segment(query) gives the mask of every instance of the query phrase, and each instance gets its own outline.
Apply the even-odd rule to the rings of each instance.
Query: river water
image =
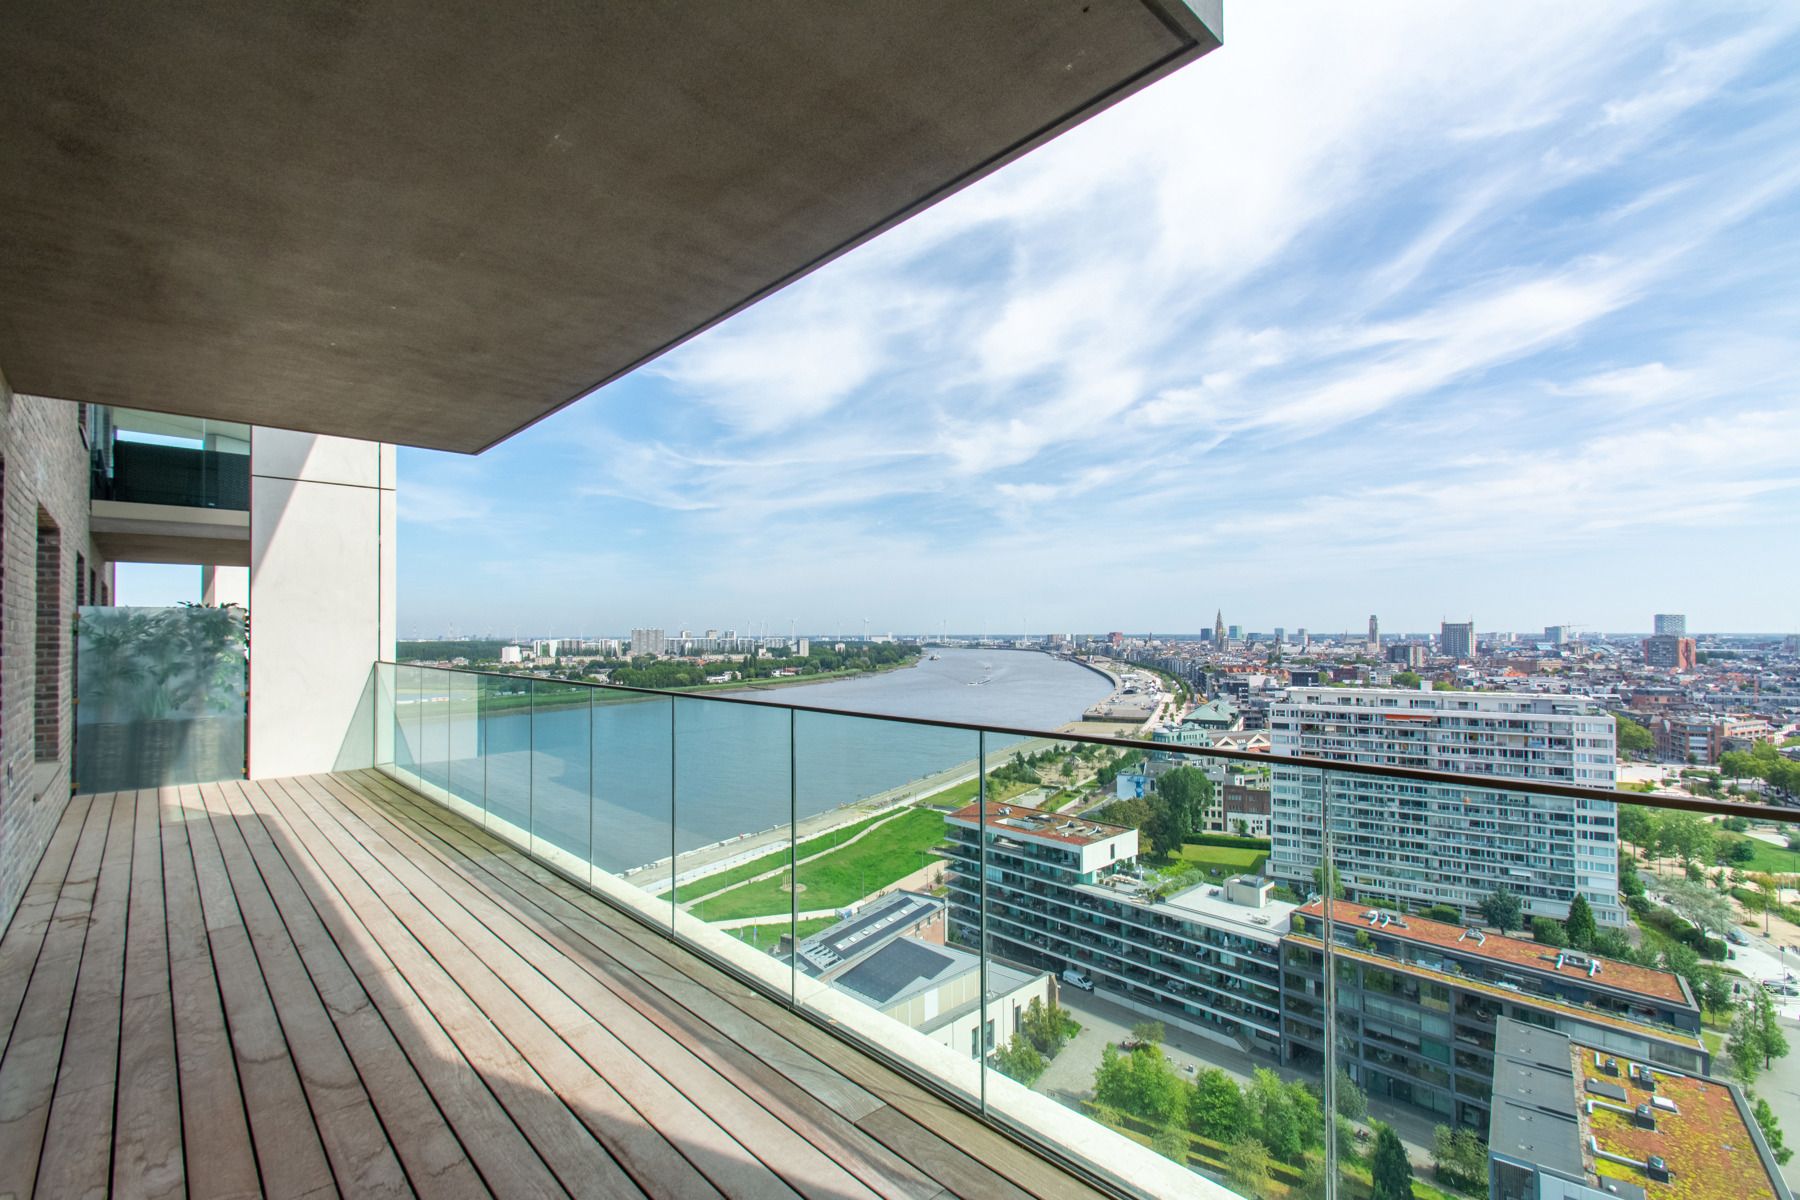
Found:
[[[788,711],[790,704],[1051,730],[1073,720],[1111,690],[1103,675],[1037,652],[947,649],[913,667],[861,678],[751,692],[758,705],[720,703],[697,696],[644,696],[534,680],[528,702],[525,681],[401,667],[395,677],[396,764],[609,871],[624,871],[669,856],[672,839],[680,852],[820,813],[973,761],[978,756],[978,734],[858,717]],[[989,736],[989,755],[1015,739]]]

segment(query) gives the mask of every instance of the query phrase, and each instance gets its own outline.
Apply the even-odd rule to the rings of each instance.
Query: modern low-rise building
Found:
[[[1608,713],[1580,698],[1522,694],[1319,688],[1291,690],[1270,711],[1274,754],[1319,759],[1323,770],[1278,765],[1273,771],[1270,874],[1302,893],[1315,889],[1329,820],[1333,861],[1347,896],[1411,908],[1446,902],[1472,915],[1484,897],[1503,886],[1521,897],[1527,917],[1563,918],[1577,893],[1586,897],[1600,923],[1622,928],[1627,919],[1618,899],[1616,818],[1612,802],[1550,797],[1505,790],[1506,778],[1540,780],[1612,789],[1616,773],[1615,721]],[[1330,762],[1425,769],[1475,776],[1467,786],[1329,770]]]
[[[1054,972],[1076,966],[1114,1002],[1240,1050],[1277,1051],[1280,1022],[1279,942],[1294,905],[1272,899],[1272,883],[1245,877],[1164,896],[1145,884],[1138,871],[1138,831],[1014,805],[989,805],[984,832],[978,804],[947,815],[952,938],[974,944],[985,877],[987,936],[996,953],[1013,962]]]
[[[1791,1200],[1791,1195],[1743,1092],[1736,1085],[1695,1072],[1682,1072],[1535,1024],[1502,1018],[1496,1024],[1492,1114],[1487,1128],[1490,1200],[1735,1200]]]
[[[1700,1036],[1700,1010],[1684,982],[1671,973],[1339,900],[1332,907],[1338,1059],[1369,1095],[1426,1109],[1448,1123],[1487,1129],[1497,1021],[1510,1018],[1585,1039],[1587,1043],[1677,1070],[1702,1073],[1710,1060]],[[1288,1061],[1315,1066],[1325,1055],[1324,903],[1316,899],[1295,912],[1283,952],[1283,1035]]]

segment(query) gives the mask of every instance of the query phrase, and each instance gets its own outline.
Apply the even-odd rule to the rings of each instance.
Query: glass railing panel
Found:
[[[540,858],[581,879],[589,879],[591,848],[595,834],[592,818],[593,738],[592,696],[594,689],[589,686],[538,679],[531,682],[531,848]]]
[[[249,497],[249,427],[239,424],[98,406],[94,408],[91,492],[93,499],[175,506],[247,510]]]
[[[479,676],[477,697],[482,757],[485,764],[486,823],[489,831],[529,850],[531,843],[532,815],[532,779],[531,760],[533,733],[532,682],[529,678],[487,675]]]
[[[373,761],[376,768],[389,772],[394,772],[396,755],[395,738],[396,721],[395,712],[395,665],[379,661],[373,668]]]
[[[394,696],[392,712],[394,774],[403,782],[415,787],[421,782],[420,763],[422,752],[422,734],[420,722],[420,696],[424,668],[402,665],[394,667]]]
[[[594,688],[590,718],[594,765],[591,815],[592,827],[598,832],[591,847],[591,879],[595,887],[665,929],[670,923],[673,870],[673,787],[675,764],[672,697]]]
[[[83,607],[78,610],[75,639],[74,782],[77,791],[100,792],[206,782],[244,777],[246,761],[247,638],[243,609],[186,606],[173,608],[123,607]]]
[[[979,734],[877,719],[797,711],[794,715],[795,809],[798,816],[796,922],[792,934],[782,929],[783,949],[793,946],[798,1002],[815,1015],[977,1104],[980,1092],[983,969],[972,904],[955,908],[947,877],[956,869],[946,854],[954,814],[972,805],[978,786]],[[790,877],[784,867],[774,880],[784,883]]]
[[[479,676],[464,672],[446,672],[448,743],[447,786],[449,793],[464,805],[464,813],[485,824],[485,791],[486,771],[479,699]]]
[[[789,920],[796,895],[786,872],[794,806],[791,714],[783,708],[681,697],[674,700],[676,861],[672,894],[678,931],[708,950],[725,955],[759,980],[791,996],[791,968],[779,958],[779,943],[768,941],[769,923]]]
[[[419,686],[418,695],[420,736],[417,768],[422,786],[431,794],[448,794],[451,727],[449,707],[451,682],[455,672],[433,668],[420,668],[418,676]]]

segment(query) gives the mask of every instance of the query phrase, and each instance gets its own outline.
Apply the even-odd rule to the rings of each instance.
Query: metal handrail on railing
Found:
[[[378,660],[377,665],[592,688],[597,690],[725,704],[749,705],[836,717],[886,721],[916,726],[1097,745],[1127,750],[1156,751],[1196,759],[1212,759],[1394,779],[1456,787],[1638,805],[1646,807],[1792,823],[1800,820],[1800,811],[1773,805],[1713,800],[1661,792],[1623,792],[1581,785],[1443,771],[1424,768],[1391,766],[1253,751],[1242,751],[1014,726],[984,724],[721,695],[578,680],[550,679],[529,674]]]

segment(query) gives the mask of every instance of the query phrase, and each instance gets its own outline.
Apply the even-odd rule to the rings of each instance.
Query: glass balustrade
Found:
[[[385,770],[618,904],[778,999],[1079,1170],[1128,1194],[1302,1200],[1381,1196],[1474,1197],[1532,1195],[1567,1182],[1603,1189],[1730,1169],[1734,1197],[1787,1196],[1768,1127],[1800,1086],[1773,1036],[1735,1053],[1729,1047],[1800,1019],[1800,850],[1787,849],[1785,825],[1670,810],[1645,797],[1396,772],[1387,767],[1269,762],[1267,812],[1219,804],[1230,756],[1161,744],[1149,799],[1115,781],[1133,745],[819,711],[797,706],[385,664],[376,671]],[[1529,1112],[1514,1100],[1523,1071],[1539,1071]],[[1526,1147],[1556,1129],[1555,1151]]]

